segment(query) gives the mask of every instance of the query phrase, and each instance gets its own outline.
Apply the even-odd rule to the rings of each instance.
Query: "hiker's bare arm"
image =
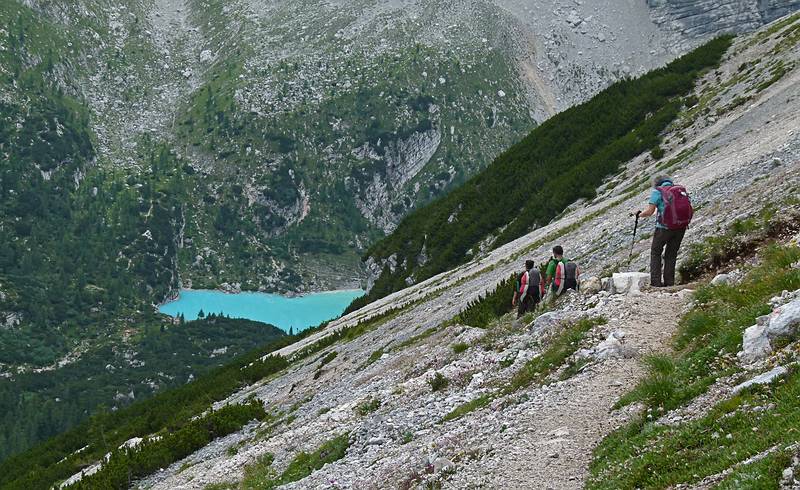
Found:
[[[656,205],[652,204],[648,204],[648,205],[643,212],[642,210],[639,216],[642,217],[647,217],[651,216],[655,213],[657,209]]]

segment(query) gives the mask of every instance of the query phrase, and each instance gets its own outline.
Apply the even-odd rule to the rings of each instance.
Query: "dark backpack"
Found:
[[[517,281],[517,290],[520,294],[520,301],[524,299],[527,295],[531,295],[538,300],[541,296],[541,284],[542,282],[540,273],[535,267],[529,271],[524,272],[519,277]],[[526,273],[528,274],[527,291],[522,291],[522,279]]]
[[[559,295],[566,289],[571,289],[578,290],[580,281],[580,271],[578,263],[563,259],[557,263],[555,279],[555,292]]]
[[[661,194],[664,205],[664,209],[659,218],[659,222],[669,229],[674,230],[683,229],[687,228],[691,221],[693,216],[693,209],[690,198],[686,189],[682,186],[665,186],[656,188]]]

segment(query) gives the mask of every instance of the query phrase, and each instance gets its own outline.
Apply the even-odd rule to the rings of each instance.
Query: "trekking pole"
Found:
[[[630,216],[635,216],[635,222],[634,227],[631,247],[630,249],[628,263],[632,260],[633,247],[634,249],[636,235],[638,227],[638,222],[641,211],[637,211],[635,214],[631,213]]]

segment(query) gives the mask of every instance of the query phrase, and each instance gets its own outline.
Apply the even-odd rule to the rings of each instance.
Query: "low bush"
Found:
[[[449,380],[440,373],[437,372],[433,377],[428,380],[430,386],[432,391],[435,392],[440,391],[446,389],[449,384]]]

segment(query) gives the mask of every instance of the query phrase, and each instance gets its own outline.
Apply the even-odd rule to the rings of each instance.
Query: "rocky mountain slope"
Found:
[[[86,0],[79,2],[25,2],[20,13],[11,1],[4,46],[30,13],[37,17],[31,30],[42,37],[42,27],[63,33],[67,49],[59,51],[53,81],[88,107],[100,166],[135,174],[145,168],[143,134],[165,142],[192,175],[194,200],[184,210],[185,225],[176,230],[179,251],[176,266],[184,285],[216,286],[224,282],[242,283],[245,288],[285,291],[353,286],[359,282],[358,256],[373,239],[393,229],[407,212],[461,183],[548,116],[586,99],[620,77],[639,74],[680,54],[701,40],[722,31],[751,29],[797,6],[797,2],[712,2],[691,8],[673,1],[631,5],[625,2],[474,2],[308,1],[286,4],[205,0],[133,0],[121,3]],[[29,63],[36,64],[48,55],[39,41],[25,45]],[[19,103],[22,94],[11,84],[1,88],[7,100]],[[240,265],[242,256],[249,258],[247,268]]]
[[[677,331],[686,336],[686,312],[698,314],[735,296],[738,280],[760,299],[745,323],[778,307],[758,325],[771,325],[771,317],[788,319],[793,293],[774,288],[800,288],[796,270],[799,252],[781,233],[771,234],[788,247],[747,255],[762,242],[738,242],[729,237],[766,230],[797,230],[800,153],[800,17],[794,15],[734,41],[719,69],[706,73],[695,87],[696,101],[666,130],[663,159],[644,154],[630,161],[623,171],[600,186],[596,200],[577,204],[557,220],[462,266],[378,300],[279,352],[294,362],[288,368],[232,395],[216,407],[256,398],[273,416],[213,441],[208,446],[135,484],[139,488],[234,488],[283,483],[288,488],[480,487],[527,488],[621,488],[612,478],[649,477],[646,466],[640,473],[628,471],[640,459],[600,451],[589,475],[593,449],[613,430],[632,422],[619,438],[603,441],[601,448],[637,433],[639,415],[652,419],[649,402],[618,407],[620,397],[650,375],[644,365],[650,354],[669,353],[669,341]],[[794,478],[792,415],[780,418],[783,429],[775,433],[768,422],[726,434],[725,423],[783,408],[794,395],[772,398],[770,388],[733,394],[733,386],[779,363],[789,366],[786,389],[796,386],[797,322],[782,341],[772,340],[754,365],[744,356],[737,362],[735,351],[753,348],[741,336],[746,323],[709,361],[690,364],[719,366],[713,377],[666,414],[677,429],[648,424],[637,438],[654,431],[660,438],[637,447],[635,451],[658,451],[660,443],[683,434],[712,417],[714,430],[702,425],[693,433],[718,435],[708,443],[720,449],[744,436],[749,443],[709,464],[653,486],[681,484],[703,489],[719,482],[740,489],[741,478],[770,478],[790,489]],[[639,291],[637,271],[646,270],[650,229],[645,225],[628,257],[632,223],[627,215],[646,200],[650,175],[667,171],[689,188],[698,211],[682,250],[683,269],[687,274],[700,264],[715,267],[716,253],[727,249],[716,264],[732,259],[737,270],[713,282],[734,286],[701,287],[695,296],[688,290]],[[621,269],[635,273],[615,277],[604,291],[595,288],[560,300],[552,311],[517,322],[505,315],[477,329],[458,316],[470,304],[518,269],[525,258],[544,260],[556,242],[590,274],[601,278]],[[647,464],[660,464],[684,454],[687,468],[696,459],[682,451],[693,444],[682,441],[672,452],[641,459]],[[784,281],[772,284],[762,265]],[[736,253],[750,257],[737,263]],[[695,387],[695,375],[685,383]]]
[[[685,16],[681,6],[622,2],[413,1],[281,2],[198,0],[55,1],[13,0],[0,3],[0,228],[0,395],[20,447],[59,431],[94,412],[97,398],[88,393],[63,423],[32,407],[53,405],[84,391],[83,378],[65,386],[53,373],[60,368],[108,373],[104,366],[127,368],[144,338],[171,326],[151,308],[181,287],[218,287],[227,283],[243,289],[298,292],[364,285],[366,272],[359,255],[412,210],[459,185],[549,116],[584,100],[616,80],[658,66],[723,29],[750,29],[795,6],[793,2],[716,2],[701,15]],[[150,396],[154,383],[119,378],[117,386],[96,389]],[[738,24],[720,13],[745,11],[748,20]],[[22,424],[14,413],[36,414]],[[158,379],[177,379],[173,372]]]

